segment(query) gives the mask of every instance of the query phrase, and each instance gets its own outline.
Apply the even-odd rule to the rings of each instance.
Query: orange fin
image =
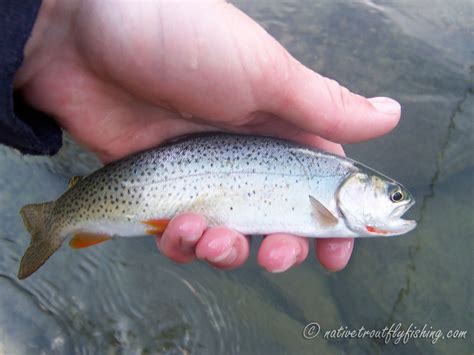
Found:
[[[103,242],[111,239],[113,238],[109,235],[105,234],[101,234],[87,233],[83,232],[85,233],[78,233],[73,236],[69,243],[70,246],[75,249],[80,249],[89,247]]]
[[[143,223],[153,228],[147,230],[146,232],[147,234],[156,235],[161,235],[169,223],[171,219],[149,219],[151,220],[142,221],[142,224]]]
[[[381,234],[383,235],[388,234],[391,232],[383,230],[382,230],[372,226],[366,226],[366,230],[371,233],[377,234]]]

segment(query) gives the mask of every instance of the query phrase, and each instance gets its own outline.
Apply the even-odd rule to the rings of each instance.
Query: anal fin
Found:
[[[80,249],[89,247],[106,241],[112,239],[112,236],[105,234],[88,233],[84,232],[81,232],[74,235],[70,241],[69,244],[72,248],[76,249]]]

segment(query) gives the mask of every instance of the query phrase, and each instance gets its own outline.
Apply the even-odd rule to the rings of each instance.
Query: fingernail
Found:
[[[178,226],[178,232],[185,236],[189,236],[191,238],[195,236],[197,236],[198,232],[202,232],[204,228],[201,221],[196,222],[196,220],[194,219],[189,219],[188,217],[188,219],[184,221]]]
[[[188,235],[185,235],[180,238],[181,242],[180,249],[185,252],[189,252],[193,250],[194,250],[195,247],[197,242],[201,236],[202,235],[196,234],[192,234]]]
[[[330,243],[326,244],[326,248],[327,250],[330,254],[332,258],[342,259],[346,258],[348,253],[351,251],[352,243],[351,241],[343,241],[345,242],[339,241],[341,242]]]
[[[284,244],[271,250],[269,254],[269,258],[273,260],[273,264],[279,265],[279,267],[274,268],[268,271],[273,273],[277,273],[282,272],[287,270],[296,263],[296,260],[300,249],[293,245]]]
[[[396,101],[390,98],[386,97],[375,97],[373,98],[369,98],[368,100],[377,111],[384,113],[391,114],[395,114],[400,112],[401,108],[400,104]]]
[[[208,243],[207,244],[207,250],[206,255],[203,255],[205,259],[213,263],[219,262],[225,259],[231,252],[233,248],[233,239],[226,236],[226,237],[215,238]]]
[[[221,254],[213,258],[208,258],[208,261],[212,263],[218,263],[229,264],[233,262],[236,258],[237,257],[237,253],[234,247],[232,247],[227,250]]]

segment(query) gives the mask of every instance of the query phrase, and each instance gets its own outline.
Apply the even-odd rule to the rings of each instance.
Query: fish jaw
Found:
[[[404,234],[409,232],[413,230],[417,226],[417,222],[413,220],[405,220],[401,219],[396,222],[398,223],[393,223],[388,226],[377,227],[370,225],[366,225],[366,231],[368,232],[367,236],[396,236]]]
[[[366,229],[370,236],[396,236],[404,234],[409,232],[416,228],[417,222],[413,220],[408,220],[401,218],[403,214],[409,210],[415,203],[414,198],[406,203],[403,204],[398,207],[390,214],[390,218],[387,223],[381,226],[366,225]]]

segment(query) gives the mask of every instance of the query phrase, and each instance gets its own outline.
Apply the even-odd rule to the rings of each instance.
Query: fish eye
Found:
[[[393,202],[399,202],[403,200],[405,196],[401,190],[394,190],[390,195],[390,200]]]

